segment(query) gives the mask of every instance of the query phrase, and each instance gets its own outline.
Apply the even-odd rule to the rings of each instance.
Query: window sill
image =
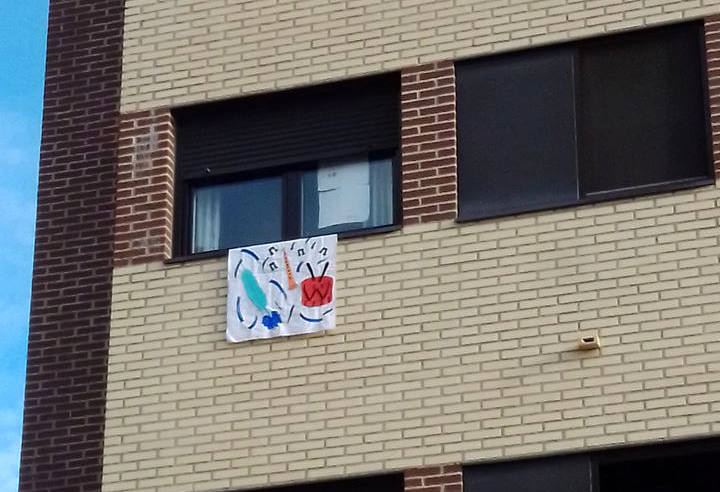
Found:
[[[558,210],[623,199],[636,198],[641,198],[658,194],[702,187],[715,184],[715,177],[699,177],[682,180],[637,187],[594,193],[581,198],[577,201],[549,203],[523,208],[509,209],[502,212],[485,214],[475,214],[459,212],[456,222],[463,223],[511,216],[551,210]]]
[[[190,261],[196,261],[206,259],[210,259],[222,257],[227,255],[229,249],[220,249],[218,250],[209,251],[198,253],[185,255],[175,256],[171,258],[164,260],[164,264],[173,264],[184,263]]]
[[[341,240],[389,233],[402,229],[402,224],[395,224],[391,225],[367,229],[362,229],[349,231],[338,233],[338,239]],[[207,259],[219,258],[227,255],[230,248],[222,249],[186,255],[177,256],[164,260],[164,264],[176,264]]]

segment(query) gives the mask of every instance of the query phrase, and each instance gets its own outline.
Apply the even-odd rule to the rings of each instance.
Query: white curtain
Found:
[[[371,200],[370,205],[370,217],[365,227],[372,227],[390,224],[392,222],[393,204],[393,168],[391,159],[385,159],[377,161],[370,162],[370,175],[369,179],[370,183]]]
[[[197,188],[193,190],[193,200],[192,204],[193,226],[191,251],[194,253],[219,249],[220,237],[221,204],[223,188],[215,186],[206,186],[208,187]]]

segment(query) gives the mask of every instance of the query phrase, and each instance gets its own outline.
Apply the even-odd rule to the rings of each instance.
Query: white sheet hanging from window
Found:
[[[228,252],[228,287],[226,340],[231,342],[315,332],[335,327],[336,251],[337,235],[328,235],[233,249]]]
[[[317,170],[319,204],[318,225],[319,229],[341,224],[367,222],[370,216],[370,167],[367,157],[359,157],[355,162],[347,161],[333,165],[321,165]]]

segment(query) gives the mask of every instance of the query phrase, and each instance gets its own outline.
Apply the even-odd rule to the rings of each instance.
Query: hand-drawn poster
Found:
[[[336,234],[233,249],[228,252],[228,287],[226,340],[231,342],[315,332],[335,327]]]

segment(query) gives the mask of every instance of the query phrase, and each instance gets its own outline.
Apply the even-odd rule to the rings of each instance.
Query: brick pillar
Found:
[[[458,464],[450,465],[410,469],[405,471],[404,478],[404,490],[407,492],[462,492],[463,488],[462,466]]]
[[[113,244],[113,220],[121,74],[122,39],[124,0],[50,0],[41,150],[40,155],[37,213],[20,475],[20,491],[100,491],[101,485]]]
[[[403,217],[406,224],[457,218],[457,185],[455,72],[452,60],[404,69],[401,75],[402,181]]]
[[[720,14],[705,18],[705,28],[707,60],[708,82],[710,105],[712,137],[713,158],[715,169],[716,179],[720,179]]]
[[[123,115],[120,127],[119,154],[115,235],[114,264],[117,266],[165,259],[171,257],[172,241],[175,145],[174,123],[169,108],[151,110]]]

